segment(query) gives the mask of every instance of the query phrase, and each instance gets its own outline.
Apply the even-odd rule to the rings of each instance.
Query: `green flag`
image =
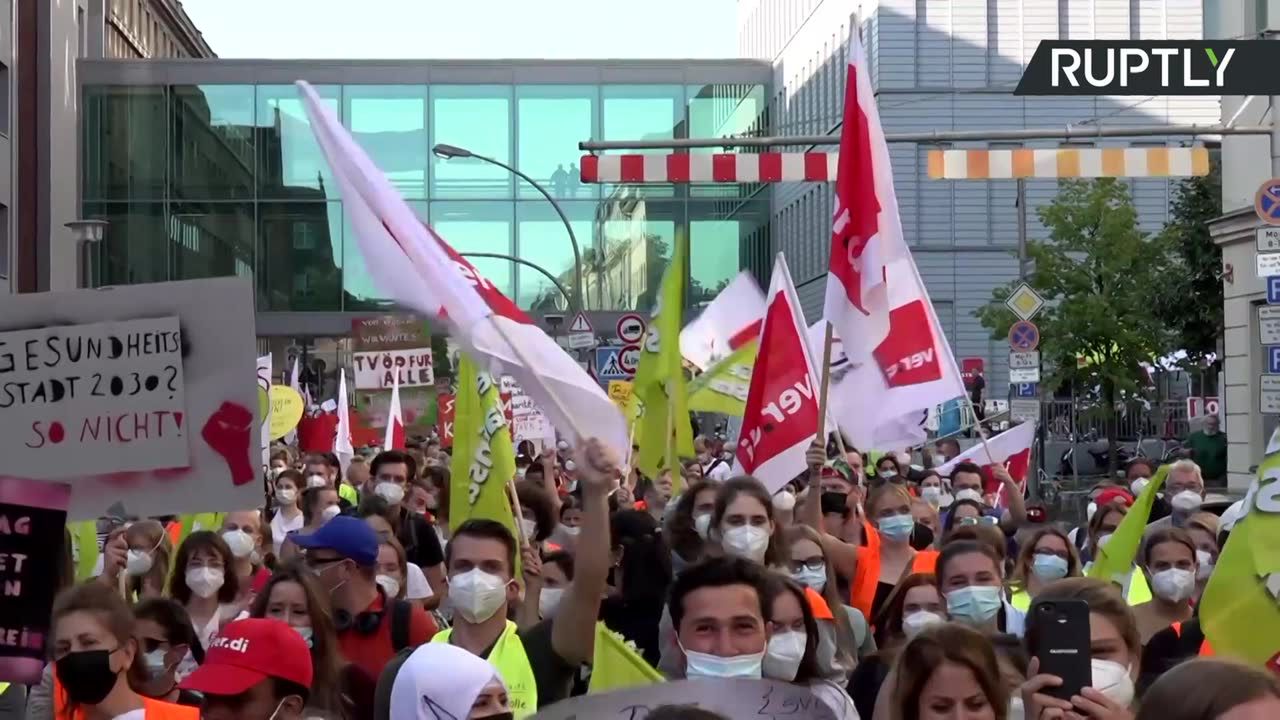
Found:
[[[1099,547],[1088,577],[1110,581],[1124,586],[1140,549],[1153,505],[1160,492],[1168,473],[1168,465],[1161,467],[1136,500],[1114,532],[1105,547]]]
[[[758,350],[758,343],[753,341],[740,347],[731,354],[721,359],[688,383],[689,408],[696,412],[708,412],[741,417],[744,412],[751,374]]]

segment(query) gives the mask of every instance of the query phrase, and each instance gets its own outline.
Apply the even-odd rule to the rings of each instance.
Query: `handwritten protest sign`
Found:
[[[57,558],[61,557],[65,535],[66,511],[71,493],[69,485],[0,478],[0,681],[38,685],[47,656],[45,639],[49,630],[50,612],[58,585]]]
[[[806,687],[780,681],[735,679],[731,680],[684,680],[631,688],[602,694],[589,694],[554,703],[532,716],[532,720],[643,720],[655,709],[662,706],[692,706],[738,720],[749,718],[801,720],[836,720],[833,711]]]
[[[253,377],[256,359],[252,283],[247,278],[220,278],[172,283],[158,283],[93,290],[0,296],[0,451],[6,459],[3,475],[69,483],[73,489],[68,513],[71,520],[96,518],[117,501],[139,516],[221,511],[254,507],[260,500],[260,416]]]
[[[390,391],[398,376],[402,417],[409,434],[423,433],[436,423],[437,408],[431,337],[427,324],[421,317],[409,314],[359,318],[352,321],[353,381],[356,389],[355,400],[360,425],[376,429],[384,429],[389,407]]]
[[[431,349],[427,348],[357,352],[353,353],[354,377],[357,390],[384,390],[392,388],[398,376],[400,388],[430,386],[434,385],[434,380]]]
[[[258,404],[261,432],[262,463],[265,467],[269,463],[270,433],[270,392],[272,368],[272,355],[268,354],[257,358],[257,374]]]
[[[0,453],[5,459],[5,472],[22,477],[50,479],[84,474],[188,467],[189,463],[181,343],[177,316],[0,332]]]
[[[304,413],[305,401],[299,393],[289,386],[273,385],[270,389],[270,425],[269,434],[273,440],[282,438],[297,427]]]

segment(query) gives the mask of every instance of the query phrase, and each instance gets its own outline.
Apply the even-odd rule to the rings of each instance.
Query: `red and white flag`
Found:
[[[684,359],[703,371],[748,343],[758,339],[765,305],[764,295],[752,276],[744,271],[731,281],[696,318],[683,328],[680,334],[680,348]]]
[[[354,450],[352,438],[349,405],[347,395],[347,388],[344,368],[340,368],[340,378],[337,401],[337,422],[333,450],[339,461],[342,472],[342,477],[346,477],[346,472],[354,455]]]
[[[749,388],[735,455],[735,471],[755,476],[773,493],[806,469],[805,454],[818,432],[820,378],[809,352],[801,310],[783,253],[776,257],[760,333],[759,348]]]
[[[378,290],[402,306],[442,321],[461,348],[495,375],[512,374],[563,434],[576,437],[579,428],[600,439],[622,458],[628,446],[627,426],[620,410],[593,378],[521,310],[414,214],[413,212],[308,83],[297,82],[314,134],[331,168],[368,272]]]
[[[867,412],[853,425],[840,424],[857,447],[878,447],[877,429],[964,394],[960,373],[904,238],[893,183],[888,150],[873,93],[866,54],[860,40],[857,22],[850,31],[845,103],[836,183],[829,270],[824,307],[824,319],[832,324],[836,335],[851,341],[844,349],[849,361],[848,384]]]
[[[386,423],[385,437],[382,450],[404,450],[406,438],[399,391],[398,372],[395,372],[393,380],[393,384]]]
[[[968,462],[982,467],[984,472],[984,494],[995,495],[994,506],[1007,506],[1008,499],[1000,485],[990,473],[995,464],[1003,465],[1024,494],[1030,465],[1031,448],[1035,438],[1036,422],[1025,422],[986,440],[985,449],[982,443],[977,444],[948,461],[937,469],[941,475],[949,477],[957,464]]]

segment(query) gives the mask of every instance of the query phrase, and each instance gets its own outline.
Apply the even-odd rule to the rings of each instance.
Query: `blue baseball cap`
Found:
[[[375,532],[364,520],[350,516],[340,515],[331,519],[315,531],[309,534],[295,533],[290,535],[291,542],[305,550],[331,550],[363,567],[370,567],[376,564],[379,545],[379,541]]]

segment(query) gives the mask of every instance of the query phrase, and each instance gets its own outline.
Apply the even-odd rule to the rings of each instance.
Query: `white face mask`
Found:
[[[1151,588],[1156,595],[1169,602],[1179,603],[1191,597],[1195,590],[1196,575],[1192,571],[1175,568],[1170,568],[1156,573],[1151,576]]]
[[[540,591],[539,598],[539,609],[540,617],[544,619],[553,617],[561,601],[564,592],[564,588],[544,588]]]
[[[1011,696],[1010,699],[1007,720],[1025,720],[1025,708],[1022,698],[1017,696]]]
[[[148,680],[154,680],[165,674],[168,669],[166,666],[164,658],[166,651],[162,649],[158,649],[144,654],[144,663]]]
[[[312,647],[313,643],[313,628],[310,626],[292,626],[295,631],[299,634],[306,643],[308,647]]]
[[[450,578],[449,582],[448,597],[455,610],[465,620],[472,623],[481,623],[489,619],[505,604],[507,583],[501,577],[485,572],[478,567]]]
[[[561,526],[562,532],[571,537],[576,537],[580,534],[581,528],[576,526]]]
[[[275,497],[279,505],[293,505],[297,498],[297,490],[291,487],[286,487],[276,490]]]
[[[206,599],[212,597],[220,590],[224,583],[224,572],[221,568],[201,567],[192,567],[187,570],[184,578],[187,586],[196,596]]]
[[[1092,676],[1092,687],[1117,704],[1127,709],[1134,700],[1135,692],[1134,685],[1129,673],[1129,668],[1112,661],[1095,658],[1091,660]]]
[[[1095,514],[1097,510],[1097,506],[1096,502],[1092,501],[1088,503],[1086,512],[1087,520],[1091,520]]]
[[[765,651],[753,654],[725,657],[688,650],[681,647],[686,659],[686,678],[737,678],[758,679],[762,678],[762,668]]]
[[[1191,513],[1199,510],[1204,500],[1199,493],[1191,490],[1183,490],[1172,497],[1171,502],[1173,509],[1182,513]]]
[[[722,546],[727,554],[759,562],[763,561],[769,544],[770,532],[765,527],[748,525],[743,525],[730,528],[723,533]]]
[[[340,514],[341,510],[338,505],[331,505],[333,506],[328,506],[323,509],[321,514],[324,521],[327,521],[335,517]]]
[[[942,494],[940,486],[923,486],[921,489],[921,495],[923,499],[935,508],[939,507]]]
[[[883,469],[878,472],[878,476],[882,479],[891,479],[897,476],[897,472],[891,469]]]
[[[309,476],[308,477],[306,482],[308,488],[322,488],[327,487],[328,483],[324,477],[318,474],[314,474]]]
[[[153,567],[153,559],[150,553],[131,549],[127,551],[126,567],[126,571],[130,576],[137,577],[147,574]]]
[[[694,526],[697,533],[704,541],[707,540],[710,526],[711,517],[711,513],[704,513],[694,517]]]
[[[398,505],[403,500],[405,493],[404,487],[394,482],[379,482],[375,487],[374,494],[383,499],[390,505]]]
[[[795,678],[807,647],[807,634],[795,631],[773,633],[766,647],[766,653],[762,663],[762,673],[764,677],[788,682],[792,682]]]
[[[397,598],[400,590],[400,581],[395,577],[388,575],[381,574],[376,576],[376,582],[384,591],[388,598]]]
[[[253,538],[249,534],[242,530],[237,529],[227,531],[222,534],[222,537],[229,547],[233,555],[237,558],[246,558],[253,552],[255,544]]]
[[[1130,484],[1130,488],[1135,498],[1140,495],[1143,490],[1149,484],[1150,479],[1146,477],[1137,477]]]
[[[536,521],[527,518],[521,517],[519,522],[524,536],[527,539],[532,539],[536,536],[537,526]]]
[[[811,569],[807,567],[802,567],[800,571],[792,574],[793,579],[801,584],[810,588],[819,593],[823,592],[827,581],[827,573],[825,564],[817,569]]]
[[[1097,541],[1096,546],[1100,549],[1106,546],[1110,541],[1112,537],[1113,533],[1104,533],[1098,537]]]
[[[955,500],[968,500],[980,503],[984,502],[982,496],[978,491],[971,488],[964,488],[955,493]]]
[[[773,496],[772,500],[772,504],[775,509],[784,512],[793,510],[796,504],[796,500],[795,495],[787,491],[781,491]]]
[[[909,638],[913,637],[921,631],[929,626],[945,622],[941,616],[932,612],[923,610],[919,610],[903,616],[902,622],[904,635]]]
[[[1202,582],[1208,579],[1211,575],[1213,571],[1215,563],[1213,556],[1209,552],[1202,550],[1196,550],[1197,562],[1197,571],[1196,576],[1197,580]]]

